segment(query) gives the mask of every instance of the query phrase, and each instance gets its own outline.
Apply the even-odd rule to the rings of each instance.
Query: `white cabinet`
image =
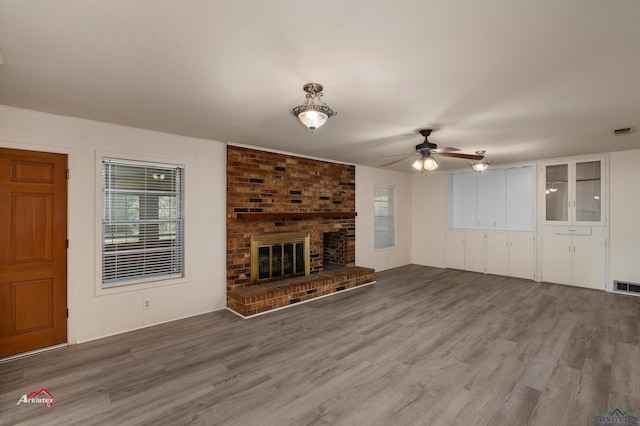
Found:
[[[472,230],[450,230],[447,233],[446,263],[449,268],[531,279],[535,278],[535,237],[533,232],[482,231]]]
[[[491,229],[502,230],[506,229],[506,173],[505,169],[498,169],[494,170],[489,170],[481,173],[477,173],[477,219],[476,229]]]
[[[466,230],[468,231],[456,230],[448,230],[446,241],[446,264],[448,268],[458,269],[479,272],[484,272],[484,233],[480,231]]]
[[[485,248],[484,233],[480,231],[465,231],[465,270],[476,272],[484,272],[485,266]]]
[[[531,279],[535,279],[535,235],[531,232],[486,232],[486,272],[492,274]]]
[[[448,207],[449,227],[459,229],[472,229],[476,228],[476,200],[477,196],[476,187],[476,172],[468,172],[464,173],[453,173],[448,176],[449,182],[448,187],[449,191],[448,202]]]
[[[535,174],[533,166],[516,167],[489,170],[482,172],[456,172],[448,175],[448,228],[455,229],[485,230],[534,231],[534,178]]]
[[[447,268],[465,270],[465,231],[449,229],[446,233],[446,264]]]
[[[535,177],[532,167],[507,168],[506,175],[506,230],[513,231],[534,231],[534,226],[535,207],[534,204],[534,185]]]
[[[548,282],[564,284],[571,284],[572,280],[571,276],[572,268],[572,254],[571,250],[572,242],[572,237],[567,235],[556,235],[552,233],[541,236],[542,250],[542,270],[541,279]]]
[[[542,281],[599,289],[606,289],[607,238],[608,234],[606,181],[607,177],[607,155],[593,156],[575,157],[570,159],[546,161],[541,164],[540,173],[540,225],[539,229],[540,243],[538,254],[540,261],[539,270]]]
[[[605,185],[605,157],[595,157],[582,159],[558,162],[545,163],[542,174],[542,185],[544,189],[543,206],[543,220],[544,224],[561,225],[583,225],[596,226],[605,224],[605,195],[604,191]]]
[[[486,272],[491,274],[509,276],[509,233],[505,231],[503,232],[492,232],[487,234],[486,243]]]
[[[542,238],[542,280],[548,282],[572,285],[582,287],[598,289],[605,289],[606,271],[605,267],[606,255],[606,242],[605,233],[602,228],[566,227],[560,227],[553,229],[546,229]]]

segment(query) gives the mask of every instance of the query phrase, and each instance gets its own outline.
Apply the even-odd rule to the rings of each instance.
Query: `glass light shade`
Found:
[[[475,162],[471,163],[473,169],[480,172],[485,170],[488,168],[489,164],[485,162]]]
[[[417,159],[412,165],[412,167],[419,171],[421,171],[423,166],[423,162],[422,158]]]
[[[323,125],[328,119],[328,115],[320,111],[314,110],[306,110],[298,114],[299,120],[307,127],[312,130],[313,130]]]
[[[436,158],[430,157],[428,157],[424,159],[423,169],[428,171],[432,171],[438,168],[438,164],[435,159]]]
[[[309,83],[302,87],[307,94],[304,104],[298,106],[292,109],[292,114],[300,120],[300,122],[312,131],[320,127],[331,117],[338,114],[330,108],[321,100],[322,94],[322,85],[315,83]],[[317,104],[315,103],[315,99],[320,102]]]

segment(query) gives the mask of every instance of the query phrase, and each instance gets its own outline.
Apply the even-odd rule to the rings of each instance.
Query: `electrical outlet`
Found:
[[[143,300],[143,309],[150,309],[151,307],[151,300],[147,298]]]

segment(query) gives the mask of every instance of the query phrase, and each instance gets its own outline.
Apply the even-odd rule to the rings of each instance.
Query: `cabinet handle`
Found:
[[[568,249],[569,252],[571,252],[571,246],[569,246]]]
[[[575,244],[573,247],[573,252],[577,251],[576,250]]]

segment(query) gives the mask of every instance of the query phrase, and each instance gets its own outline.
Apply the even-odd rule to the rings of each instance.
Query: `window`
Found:
[[[112,159],[104,159],[102,163],[102,184],[103,194],[102,217],[102,284],[103,288],[164,279],[179,278],[183,276],[183,178],[184,170],[182,166],[127,161]]]
[[[374,249],[381,249],[395,246],[395,188],[390,186],[375,185],[374,192]]]

